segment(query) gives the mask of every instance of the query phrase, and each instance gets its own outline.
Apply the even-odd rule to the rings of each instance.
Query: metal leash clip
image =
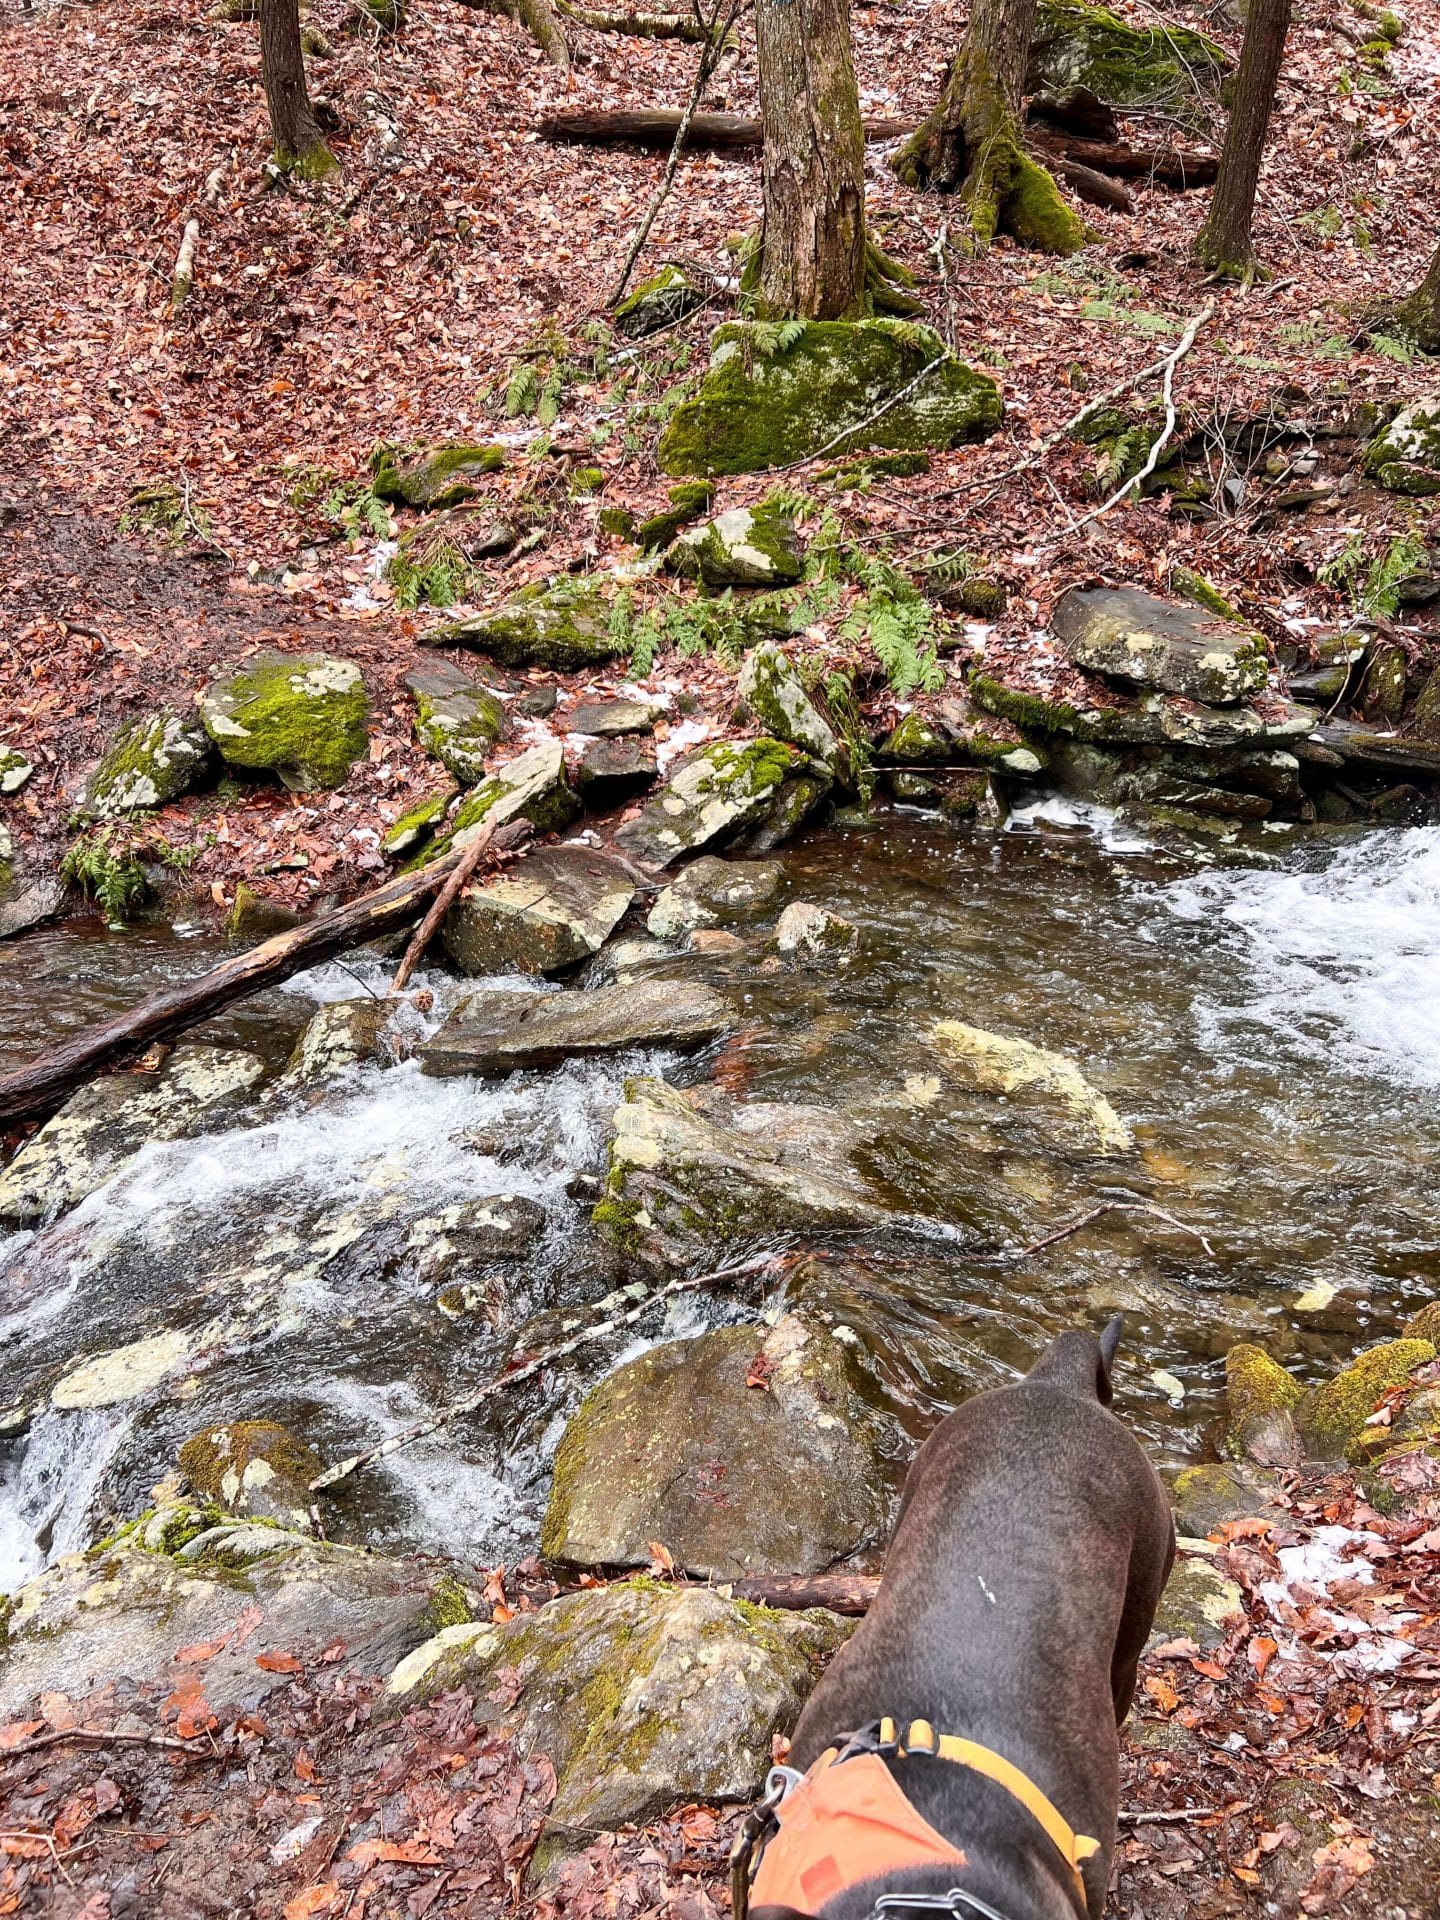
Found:
[[[968,1916],[978,1916],[978,1920],[1007,1920],[1007,1917],[981,1898],[960,1888],[953,1888],[944,1894],[895,1894],[882,1896],[875,1901],[872,1911],[873,1920],[882,1920],[887,1913],[908,1910],[944,1913],[951,1915],[953,1920],[968,1920]]]
[[[750,1886],[759,1857],[766,1843],[778,1826],[777,1810],[787,1795],[805,1776],[796,1769],[777,1764],[771,1767],[766,1777],[764,1795],[746,1817],[735,1839],[730,1855],[732,1907],[733,1920],[747,1920]]]

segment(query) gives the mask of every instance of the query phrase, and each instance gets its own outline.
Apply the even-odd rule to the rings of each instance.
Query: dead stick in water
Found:
[[[391,995],[402,993],[441,922],[463,887],[475,871],[495,836],[494,825],[486,821],[465,848],[458,863],[447,879],[412,936],[392,981]]]
[[[1208,1257],[1215,1258],[1214,1250],[1206,1237],[1200,1230],[1188,1225],[1153,1203],[1109,1201],[1099,1204],[1080,1217],[1023,1249],[1015,1258],[1024,1259],[1072,1235],[1102,1216],[1112,1212],[1143,1212],[1158,1218],[1179,1231],[1198,1239]]]
[[[437,1431],[454,1420],[475,1411],[497,1392],[531,1379],[551,1363],[638,1321],[649,1309],[667,1297],[762,1270],[775,1264],[785,1256],[772,1252],[703,1275],[675,1281],[644,1293],[644,1297],[626,1311],[615,1314],[515,1367],[500,1372],[467,1397],[329,1467],[309,1482],[309,1491],[318,1492],[406,1446]],[[600,1305],[616,1302],[634,1291],[630,1287]]]

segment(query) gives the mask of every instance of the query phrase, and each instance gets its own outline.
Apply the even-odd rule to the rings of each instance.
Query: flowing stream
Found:
[[[416,1062],[352,1068],[322,1086],[279,1097],[262,1086],[237,1125],[182,1142],[149,1144],[74,1210],[36,1232],[0,1233],[0,1402],[14,1410],[0,1445],[0,1592],[147,1505],[189,1433],[222,1419],[276,1417],[335,1459],[465,1393],[633,1274],[592,1233],[581,1175],[603,1172],[610,1118],[631,1072],[876,1115],[874,1167],[906,1223],[863,1244],[837,1244],[765,1302],[827,1311],[856,1329],[874,1400],[898,1416],[897,1485],[909,1444],[969,1391],[1012,1376],[1056,1327],[1123,1308],[1128,1318],[1118,1405],[1168,1468],[1211,1452],[1228,1345],[1253,1337],[1305,1374],[1393,1330],[1440,1286],[1433,1171],[1440,1155],[1440,828],[1262,840],[1241,865],[1155,850],[1101,817],[1054,805],[1022,814],[1002,836],[891,814],[877,832],[816,832],[784,851],[785,898],[817,900],[858,923],[862,953],[850,966],[778,966],[759,922],[742,952],[700,955],[660,948],[625,965],[713,983],[743,1010],[740,1031],[690,1060],[656,1053],[489,1082],[424,1077]],[[648,1341],[755,1314],[761,1299],[741,1289],[683,1296],[629,1340],[524,1388],[338,1487],[324,1510],[333,1537],[392,1548],[432,1546],[479,1565],[533,1550],[553,1451],[567,1413],[601,1368]],[[112,934],[70,925],[0,948],[0,1067],[12,1065],[159,984],[210,964],[215,943],[185,927]],[[940,1017],[988,1027],[1070,1055],[1135,1130],[1137,1153],[1103,1161],[1048,1139],[1018,1103],[952,1099],[926,1034]],[[413,1257],[413,1223],[458,1200],[504,1192],[539,1201],[548,1225],[485,1311],[447,1318]],[[259,1052],[276,1072],[317,1002],[381,988],[389,968],[367,956],[327,967],[237,1009],[196,1037]],[[128,1395],[73,1410],[50,1402],[51,1387],[77,1360],[148,1340],[162,1363]],[[1143,1202],[1165,1213],[1113,1211],[1028,1258],[1022,1250],[1105,1201]],[[430,1028],[470,984],[434,972]]]

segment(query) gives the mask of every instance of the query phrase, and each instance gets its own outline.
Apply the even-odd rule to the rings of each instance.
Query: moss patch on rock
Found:
[[[637,285],[615,310],[612,319],[617,331],[629,338],[637,339],[679,323],[706,303],[707,294],[679,264],[668,262],[656,273]]]
[[[1404,1383],[1412,1370],[1436,1359],[1436,1346],[1428,1340],[1407,1338],[1381,1344],[1363,1355],[1314,1392],[1301,1413],[1302,1430],[1307,1443],[1320,1459],[1341,1459],[1362,1434],[1367,1421],[1384,1394]]]
[[[227,763],[242,770],[273,772],[294,790],[339,786],[353,763],[367,752],[369,705],[361,670],[351,662],[324,655],[293,656],[272,652],[259,654],[243,668],[215,679],[198,698],[204,729]]]
[[[797,583],[804,575],[804,558],[791,513],[764,500],[752,508],[735,508],[721,514],[702,528],[681,535],[670,550],[666,563],[671,571],[715,589],[731,587],[781,587]]]
[[[436,510],[454,506],[477,495],[481,479],[500,470],[505,464],[504,450],[500,446],[468,443],[444,443],[408,455],[388,444],[377,448],[372,458],[372,489],[379,499],[423,510]]]
[[[404,684],[415,704],[415,732],[418,741],[463,785],[472,785],[484,776],[487,751],[504,736],[506,725],[505,709],[497,696],[446,661],[406,674]]]
[[[764,735],[754,740],[716,743],[697,752],[675,767],[666,786],[646,805],[640,817],[616,836],[623,848],[664,867],[688,852],[731,841],[744,832],[758,830],[791,791],[799,788],[810,763],[793,745]],[[803,816],[828,785],[828,774],[817,783],[812,779],[800,795]],[[788,816],[779,824],[785,832],[799,823]]]
[[[1226,1414],[1225,1447],[1236,1458],[1250,1457],[1267,1464],[1283,1464],[1293,1460],[1297,1452],[1293,1412],[1301,1398],[1301,1389],[1291,1376],[1259,1346],[1243,1342],[1231,1348],[1226,1357]]]
[[[1040,0],[1031,47],[1026,92],[1060,92],[1080,85],[1088,88],[1111,106],[1149,106],[1193,100],[1198,92],[1216,97],[1232,63],[1222,47],[1207,35],[1164,21],[1153,27],[1134,28],[1104,7],[1077,0]]]
[[[300,1442],[282,1425],[265,1419],[213,1425],[190,1437],[180,1449],[179,1465],[198,1495],[232,1513],[273,1519],[305,1531],[309,1527],[309,1482],[324,1465],[315,1450]]]
[[[527,586],[498,608],[430,630],[421,636],[425,645],[473,647],[510,668],[535,666],[556,672],[578,671],[613,659],[627,650],[627,635],[613,618],[609,594],[592,580],[561,577]]]
[[[162,805],[201,786],[213,761],[213,746],[202,725],[196,720],[164,707],[125,724],[116,733],[87,780],[79,812],[85,818],[103,819]]]
[[[907,321],[793,322],[782,328],[746,322],[725,323],[713,336],[711,362],[694,397],[680,404],[662,437],[657,456],[663,470],[676,475],[751,472],[804,459],[833,447],[850,453],[874,447],[902,450],[944,448],[984,439],[999,428],[1003,408],[992,377],[971,370],[948,353],[938,335]]]
[[[429,793],[399,816],[381,839],[381,851],[392,858],[417,852],[438,832],[457,790],[453,785]]]

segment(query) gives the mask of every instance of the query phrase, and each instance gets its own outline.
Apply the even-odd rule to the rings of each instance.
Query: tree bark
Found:
[[[859,317],[865,313],[867,268],[863,180],[864,140],[852,57],[849,0],[756,0],[756,30],[764,140],[764,206],[758,306],[766,316],[828,319]]]
[[[301,43],[298,0],[259,0],[261,76],[269,113],[275,162],[282,169],[315,180],[336,171],[338,164],[325,144],[308,95]]]
[[[1292,0],[1250,0],[1242,51],[1225,138],[1208,215],[1193,245],[1197,261],[1223,277],[1251,278],[1256,270],[1252,233],[1254,202],[1273,102],[1292,13]]]
[[[1423,353],[1430,354],[1440,353],[1440,248],[1436,250],[1424,278],[1418,287],[1393,309],[1393,320]]]
[[[1024,152],[1021,131],[1022,94],[1038,0],[975,0],[964,41],[949,71],[937,107],[891,162],[900,178],[914,188],[961,192],[969,207],[975,240],[984,247],[1002,230],[1043,251],[1068,255],[1086,243],[1086,228],[1061,198],[1049,173]]]

